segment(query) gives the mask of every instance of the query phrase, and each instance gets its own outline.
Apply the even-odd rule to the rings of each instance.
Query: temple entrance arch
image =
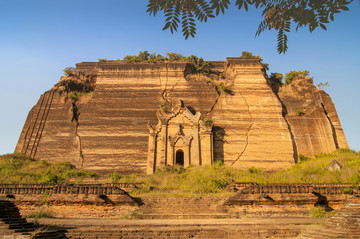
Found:
[[[176,151],[176,155],[175,164],[178,165],[184,166],[184,152],[180,149]]]
[[[187,168],[190,165],[212,165],[213,161],[213,138],[212,131],[213,125],[211,119],[208,124],[201,118],[201,114],[198,110],[197,113],[193,108],[185,106],[181,100],[180,100],[178,105],[176,106],[169,102],[165,103],[172,105],[171,111],[165,112],[162,110],[158,110],[156,114],[158,121],[158,125],[152,125],[148,123],[148,128],[150,132],[148,146],[148,152],[147,173],[152,174],[155,172],[156,168],[163,169],[167,166],[180,165]]]

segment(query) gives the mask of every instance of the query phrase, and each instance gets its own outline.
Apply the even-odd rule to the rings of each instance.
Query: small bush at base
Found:
[[[299,163],[307,161],[309,158],[310,157],[307,157],[301,154],[299,154],[298,157],[298,162],[301,162]]]
[[[348,188],[342,188],[341,190],[346,194],[353,195],[354,192],[352,188],[346,187]]]
[[[112,172],[114,173],[107,174],[108,179],[112,182],[110,183],[118,183],[121,178],[121,175],[117,172]]]
[[[31,212],[30,213],[25,215],[26,218],[52,218],[54,217],[52,213],[53,212],[51,212],[46,209],[40,209],[39,211],[35,211]]]
[[[315,207],[310,209],[310,216],[314,218],[322,218],[331,217],[335,214],[334,213],[333,211],[326,211],[325,208],[321,207]]]

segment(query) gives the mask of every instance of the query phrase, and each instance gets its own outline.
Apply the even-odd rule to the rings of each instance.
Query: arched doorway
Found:
[[[176,153],[176,160],[175,164],[178,165],[184,166],[184,152],[182,150],[178,150]]]

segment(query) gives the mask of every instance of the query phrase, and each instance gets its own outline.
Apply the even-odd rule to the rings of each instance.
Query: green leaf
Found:
[[[171,23],[172,22],[167,22],[164,27],[163,30],[165,30],[169,28]]]
[[[324,29],[325,30],[327,30],[326,26],[324,24],[320,23],[320,27]]]

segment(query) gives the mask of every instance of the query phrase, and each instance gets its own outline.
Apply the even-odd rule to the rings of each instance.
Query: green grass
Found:
[[[53,218],[53,216],[52,212],[51,212],[44,208],[40,209],[41,210],[31,212],[23,216],[26,218]]]
[[[54,184],[63,183],[67,183],[71,177],[73,179],[81,179],[87,177],[93,177],[97,174],[78,169],[76,169],[71,163],[65,162],[49,163],[43,160],[39,161],[20,154],[10,154],[6,155],[0,156],[0,184],[20,184],[43,183]]]
[[[267,172],[261,169],[254,167],[244,170],[240,170],[236,168],[224,165],[220,162],[215,162],[214,166],[191,166],[184,168],[179,166],[169,167],[162,170],[158,170],[154,175],[134,174],[123,176],[117,172],[113,172],[107,176],[108,182],[114,183],[118,182],[123,183],[139,183],[139,186],[132,191],[130,195],[137,196],[161,196],[159,195],[186,196],[219,195],[232,195],[224,189],[233,182],[255,182],[263,184],[272,183],[351,183],[357,186],[360,182],[360,153],[346,149],[341,149],[329,154],[319,154],[312,158],[307,158],[302,156],[300,162],[288,169],[274,172]],[[51,164],[44,161],[37,161],[21,155],[5,155],[0,157],[0,183],[67,183],[70,178],[79,178],[93,176],[96,174],[73,168],[75,167],[70,164],[65,162]],[[330,164],[332,160],[336,160],[343,166],[341,171],[329,171],[324,168]],[[351,194],[351,188],[346,190]]]
[[[311,217],[316,218],[324,218],[331,217],[336,213],[333,211],[327,211],[322,207],[315,207],[310,209],[310,213],[309,213]]]
[[[261,169],[253,167],[246,170],[241,170],[216,162],[213,167],[208,166],[200,167],[191,166],[186,169],[178,166],[167,168],[164,170],[158,170],[154,175],[131,175],[117,178],[116,182],[131,183],[142,183],[142,186],[134,190],[131,194],[135,196],[148,195],[146,196],[157,195],[192,196],[196,195],[217,194],[230,194],[224,189],[232,182],[255,182],[263,184],[272,183],[351,183],[357,186],[360,182],[360,153],[345,149],[341,149],[329,154],[319,154],[312,158],[302,157],[301,162],[288,169],[274,172],[267,172]],[[342,170],[337,172],[326,170],[325,167],[330,164],[332,160],[336,160],[343,165]]]

